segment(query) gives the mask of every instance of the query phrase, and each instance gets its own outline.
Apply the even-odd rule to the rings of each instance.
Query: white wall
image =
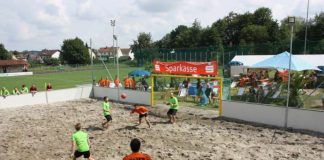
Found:
[[[225,117],[242,120],[250,122],[265,124],[280,127],[284,127],[285,107],[279,107],[267,105],[238,102],[223,101],[223,111],[222,116]],[[288,118],[287,127],[295,129],[307,130],[324,133],[324,124],[323,126],[324,118],[324,112],[322,111],[308,110],[302,109],[288,108]]]
[[[89,98],[92,90],[91,86],[80,86],[80,87],[68,89],[55,90],[47,92],[47,100],[46,97],[46,92],[40,92],[36,93],[33,97],[29,92],[29,94],[17,95],[12,95],[5,98],[0,97],[0,109],[4,108],[8,108],[24,106],[29,105],[46,104],[48,100],[48,103],[60,102],[65,101],[78,99],[85,98]]]
[[[15,76],[20,76],[33,75],[33,72],[17,72],[13,73],[0,73],[0,77],[4,77]]]
[[[113,100],[118,100],[118,97],[119,96],[123,93],[124,93],[128,96],[124,99],[120,98],[119,99],[121,102],[136,103],[148,105],[150,105],[150,100],[151,94],[150,92],[146,92],[134,90],[129,90],[121,89],[120,87],[119,94],[119,95],[118,94],[118,90],[115,88],[110,88],[94,86],[94,97],[97,98],[102,98],[106,96],[110,99]]]
[[[57,51],[50,57],[53,58],[59,59],[60,53],[61,52]]]
[[[223,111],[222,116],[246,121],[259,123],[277,126],[281,127],[284,123],[284,108],[280,107],[267,106],[249,103],[232,102],[228,101],[223,101]]]
[[[314,131],[324,133],[324,124],[323,126],[324,120],[324,113],[323,111],[307,110],[301,109],[297,109],[289,108],[288,115],[288,127],[294,128],[297,129],[301,129]]]

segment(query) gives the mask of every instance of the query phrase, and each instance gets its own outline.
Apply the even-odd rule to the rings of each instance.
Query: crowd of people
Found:
[[[5,87],[2,87],[1,91],[0,89],[0,96],[3,96],[1,97],[6,98],[7,96],[14,95],[18,95],[31,93],[33,97],[36,94],[38,90],[35,84],[32,84],[31,87],[28,88],[24,83],[19,90],[18,87],[13,88],[11,92]],[[51,91],[53,88],[51,84],[52,83],[48,83],[46,86],[46,91]]]
[[[124,89],[141,90],[147,91],[149,87],[148,83],[146,82],[144,77],[139,79],[140,80],[136,81],[135,77],[126,76],[123,81]],[[117,75],[114,80],[113,84],[111,84],[109,77],[106,77],[105,79],[101,77],[99,81],[98,80],[98,84],[100,87],[115,88],[119,88],[120,86],[120,81]]]
[[[76,159],[82,156],[87,159],[94,160],[91,155],[90,150],[90,141],[89,137],[87,133],[81,130],[81,125],[82,124],[78,123],[74,126],[76,131],[72,134],[71,141],[71,158]],[[152,158],[147,154],[139,152],[141,145],[141,141],[137,138],[131,139],[130,146],[132,153],[124,157],[123,160],[151,160]],[[176,123],[176,116],[179,106],[178,99],[171,93],[169,100],[165,103],[170,106],[169,110],[168,110],[167,114],[169,118],[169,123],[173,124]],[[103,115],[106,121],[102,122],[102,126],[104,129],[108,129],[112,122],[112,115],[111,108],[108,97],[104,97],[102,107],[103,111]],[[148,108],[142,105],[134,104],[134,108],[131,110],[130,114],[137,113],[139,116],[139,120],[137,125],[141,125],[143,119],[145,120],[149,128],[151,128],[151,124],[148,118],[148,112],[149,114]]]
[[[247,95],[251,95],[250,96],[248,96],[253,98],[255,102],[260,103],[265,96],[266,96],[268,92],[271,92],[277,90],[280,86],[282,82],[287,82],[288,80],[288,70],[283,70],[285,71],[279,72],[277,69],[272,77],[269,76],[269,71],[264,69],[262,70],[256,71],[252,71],[248,69],[246,74],[241,74],[237,86],[243,88],[248,87],[248,91]],[[304,71],[301,75],[297,74],[300,76],[303,78],[303,84],[302,89],[309,88],[316,88],[317,78],[316,74],[314,73],[307,73],[307,71]],[[298,75],[294,73],[291,73],[291,79],[294,80],[296,75]]]
[[[218,94],[218,90],[215,88],[218,88],[218,86],[212,87],[211,84],[217,84],[217,81],[210,81],[209,83],[208,79],[206,79],[202,82],[200,78],[198,78],[196,83],[196,87],[195,90],[197,91],[196,94],[190,96],[195,96],[195,101],[197,101],[201,104],[204,105],[209,103],[210,104],[214,104],[217,99]],[[187,91],[186,95],[190,95],[191,94],[189,90],[190,86],[192,85],[191,82],[189,78],[186,78],[182,83],[180,89],[180,91],[182,87],[187,89]]]

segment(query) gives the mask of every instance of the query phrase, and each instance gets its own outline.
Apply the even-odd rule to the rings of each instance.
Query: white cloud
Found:
[[[121,47],[128,47],[140,32],[151,32],[153,39],[157,40],[176,27],[181,24],[190,25],[197,17],[203,26],[210,25],[218,19],[224,17],[231,11],[239,13],[249,12],[253,12],[260,7],[267,7],[272,9],[273,17],[280,20],[289,15],[293,15],[306,17],[307,0],[293,0],[289,1],[275,0],[243,0],[239,1],[235,0],[203,0],[199,1],[195,0],[67,0],[18,0],[4,1],[0,1],[0,18],[2,21],[0,24],[0,43],[4,43],[9,50],[41,49],[46,48],[60,48],[62,41],[68,38],[73,38],[77,36],[88,42],[92,37],[94,47],[110,46],[112,41],[112,28],[109,22],[110,19],[116,19],[116,33],[119,39],[119,43]],[[324,0],[310,0],[310,17],[323,10]]]

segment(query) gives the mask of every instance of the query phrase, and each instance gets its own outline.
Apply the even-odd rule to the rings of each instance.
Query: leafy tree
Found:
[[[302,92],[301,91],[305,85],[305,83],[308,81],[303,80],[303,77],[297,72],[292,75],[290,85],[290,89],[289,106],[292,107],[302,107],[303,105],[303,103],[300,96],[301,96]],[[286,82],[283,87],[286,88],[288,88],[288,84]],[[285,103],[286,105],[286,100]]]
[[[322,40],[318,42],[316,46],[314,48],[314,53],[323,53],[324,51],[324,39],[322,39]]]
[[[253,17],[254,15],[254,24],[258,25],[262,25],[267,26],[271,24],[273,22],[272,17],[272,11],[268,8],[262,7],[258,9],[254,12]]]
[[[141,32],[137,37],[137,40],[134,40],[132,45],[131,46],[132,51],[134,52],[134,56],[138,63],[138,65],[143,65],[144,62],[148,60],[148,59],[153,60],[153,53],[148,50],[149,49],[153,47],[153,42],[150,33]]]
[[[43,60],[46,65],[50,65],[55,66],[59,65],[60,63],[59,59],[53,58],[44,58]]]
[[[324,12],[322,12],[318,14],[314,17],[315,18],[311,20],[310,23],[311,24],[309,28],[309,38],[307,39],[314,41],[319,41],[323,39],[324,35]]]
[[[7,60],[12,58],[11,54],[5,49],[4,45],[0,43],[0,60]]]
[[[76,37],[75,39],[67,39],[63,41],[63,45],[61,48],[62,52],[60,55],[60,60],[63,61],[67,62],[69,64],[85,64],[90,63],[90,56],[86,47],[83,41],[80,39]]]

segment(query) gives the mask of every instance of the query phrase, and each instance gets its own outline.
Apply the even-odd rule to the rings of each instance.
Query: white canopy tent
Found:
[[[258,63],[275,55],[237,55],[230,61],[237,61],[242,62],[244,66],[246,66],[250,67],[257,63]],[[319,66],[324,66],[324,54],[313,54],[309,55],[295,55],[296,57],[305,61],[318,67]]]

